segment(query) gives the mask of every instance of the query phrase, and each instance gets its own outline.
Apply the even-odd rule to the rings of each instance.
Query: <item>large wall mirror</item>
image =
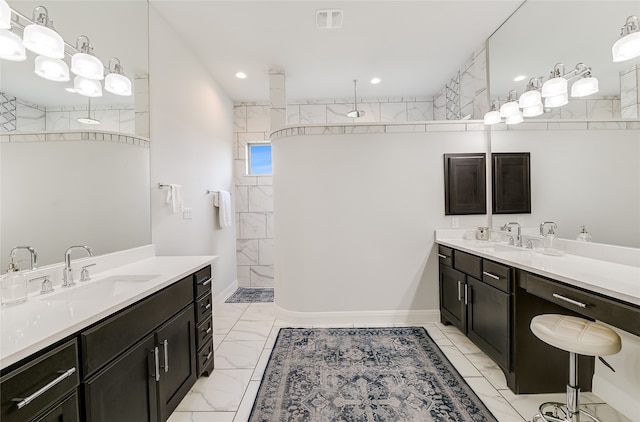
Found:
[[[39,266],[63,261],[65,249],[72,245],[87,244],[99,255],[151,243],[149,187],[149,141],[142,141],[148,137],[148,4],[146,0],[104,1],[8,1],[10,6],[30,19],[36,6],[45,6],[56,30],[68,44],[75,45],[79,36],[88,36],[95,55],[108,67],[112,58],[118,58],[126,76],[133,82],[133,96],[119,96],[105,91],[102,97],[91,99],[90,110],[88,98],[65,90],[73,85],[73,73],[70,82],[54,82],[38,77],[34,72],[35,53],[27,51],[27,60],[22,62],[0,61],[0,88],[4,102],[14,100],[15,109],[12,123],[2,127],[0,147],[0,274],[8,269],[10,250],[16,246],[32,246],[37,250]],[[21,269],[28,268],[29,255],[20,250],[17,257]],[[84,125],[75,119],[86,115],[99,120],[99,125]],[[40,134],[43,141],[34,141],[34,134]],[[23,30],[13,29],[21,37]],[[70,64],[68,55],[64,60]]]
[[[491,152],[531,152],[532,214],[521,216],[528,227],[544,221],[554,221],[559,225],[559,237],[575,239],[582,224],[586,225],[595,242],[638,248],[640,244],[640,134],[637,114],[623,116],[620,103],[621,89],[638,89],[637,85],[630,87],[621,85],[621,75],[640,65],[640,59],[614,64],[611,57],[611,47],[618,38],[620,29],[629,15],[640,15],[640,1],[549,1],[527,0],[488,41],[490,72],[489,86],[491,99],[505,99],[512,88],[522,94],[529,77],[543,76],[545,80],[556,63],[563,62],[567,71],[581,62],[592,68],[592,72],[599,80],[600,92],[580,100],[570,99],[567,105],[528,121],[539,119],[562,119],[565,125],[556,129],[550,122],[548,131],[524,130],[491,130]],[[506,220],[517,216],[496,216],[492,217],[494,226],[501,224]],[[518,82],[513,81],[517,75],[526,75],[528,79]]]

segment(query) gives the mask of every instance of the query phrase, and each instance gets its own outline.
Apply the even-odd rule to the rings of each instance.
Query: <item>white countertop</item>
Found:
[[[4,368],[86,327],[166,287],[218,259],[214,256],[158,256],[141,260],[92,275],[92,280],[84,283],[77,282],[76,286],[64,289],[57,285],[53,293],[42,295],[30,295],[28,301],[15,305],[2,307],[0,311],[0,367]],[[99,283],[101,279],[120,275],[134,276],[139,275],[154,275],[147,281],[137,281],[123,292],[93,300],[56,300],[56,295],[67,294],[73,290],[97,287],[91,283]]]
[[[493,242],[464,239],[449,239],[436,237],[436,243],[466,252],[559,281],[632,304],[640,307],[640,267],[570,254],[559,256],[550,256],[541,253],[537,250],[518,248],[511,251],[492,250]]]

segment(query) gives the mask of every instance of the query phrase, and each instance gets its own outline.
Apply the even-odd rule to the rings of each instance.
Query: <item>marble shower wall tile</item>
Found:
[[[274,260],[275,252],[275,243],[274,239],[258,239],[259,245],[258,249],[259,253],[259,265],[274,265],[275,259]]]
[[[236,245],[237,265],[242,266],[252,265],[256,265],[260,264],[259,259],[259,240],[255,239],[248,240],[246,239],[240,239],[236,241]]]
[[[433,101],[421,101],[419,102],[407,103],[407,121],[429,121],[434,120],[434,105]]]
[[[266,216],[262,213],[239,213],[239,227],[240,239],[263,239],[267,237],[266,222]]]
[[[248,202],[249,212],[273,212],[273,186],[249,186],[248,189]]]
[[[27,104],[25,104],[18,100],[16,103],[16,130],[24,132],[31,132],[44,131],[46,128],[45,111]]]
[[[347,113],[353,109],[353,105],[347,104],[327,104],[326,107],[326,113],[327,119],[326,123],[353,123],[354,119],[347,116]]]
[[[299,121],[300,124],[321,124],[327,122],[327,107],[324,105],[318,105],[311,104],[307,105],[299,105],[300,110]]]
[[[235,105],[234,108],[234,115],[233,119],[234,123],[234,132],[247,132],[247,113],[246,106],[242,105]]]
[[[266,132],[270,131],[270,107],[267,105],[258,105],[254,106],[246,106],[247,120],[247,132]]]
[[[274,268],[272,264],[267,266],[251,266],[251,287],[272,287],[274,284]]]
[[[404,122],[408,121],[408,108],[407,103],[401,102],[397,103],[380,103],[380,122]]]

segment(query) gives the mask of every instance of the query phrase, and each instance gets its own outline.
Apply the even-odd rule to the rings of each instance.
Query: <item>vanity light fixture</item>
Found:
[[[613,62],[623,62],[640,56],[640,19],[636,16],[629,16],[626,21],[624,26],[621,27],[621,31],[620,38],[616,41],[612,47]]]
[[[11,29],[11,8],[5,0],[0,0],[0,29]]]
[[[100,97],[103,95],[102,91],[102,87],[100,81],[91,79],[88,79],[81,76],[76,76],[74,79],[74,88],[77,93],[84,96],[91,97]]]
[[[26,60],[26,52],[22,41],[18,35],[7,29],[0,29],[0,58],[11,61],[22,61]]]
[[[599,86],[598,79],[590,75],[590,72],[586,72],[581,78],[574,82],[571,88],[571,97],[584,97],[598,92]]]
[[[101,61],[93,53],[93,48],[87,36],[82,35],[76,39],[76,48],[79,52],[72,55],[71,62],[71,72],[79,76],[89,79],[96,80],[100,80],[104,79],[104,67]],[[79,40],[82,40],[82,45],[78,46]]]
[[[130,79],[125,76],[123,69],[118,58],[112,58],[109,62],[109,72],[106,77],[104,89],[107,91],[116,95],[125,96],[132,96],[132,85]],[[116,62],[112,71],[111,64],[115,60]]]
[[[64,48],[65,44],[62,38],[53,28],[53,21],[49,18],[47,9],[43,6],[37,6],[33,12],[33,23],[24,27],[23,40],[23,44],[25,48],[37,54],[58,59],[63,59],[65,53]]]
[[[548,97],[558,96],[568,92],[568,82],[564,76],[564,65],[561,63],[557,63],[554,67],[550,74],[549,78],[542,86],[541,96],[545,98]],[[561,72],[560,67],[562,70]]]
[[[70,80],[69,71],[69,66],[62,60],[39,55],[35,59],[35,73],[39,76],[47,80],[63,82]]]
[[[528,108],[542,104],[541,94],[539,90],[541,78],[531,78],[528,83],[526,90],[520,97],[518,101],[519,107],[523,109]]]
[[[523,120],[523,112],[518,110],[517,113],[507,117],[505,120],[506,124],[510,125],[517,124],[521,123]]]
[[[516,100],[517,96],[517,91],[511,90],[508,96],[508,102],[504,103],[500,108],[500,116],[507,118],[515,115],[519,113],[519,106]]]
[[[524,117],[535,117],[543,114],[544,112],[544,108],[542,103],[539,104],[528,107],[522,109],[523,118]]]
[[[545,98],[544,105],[545,108],[555,108],[563,106],[567,104],[568,104],[568,98],[569,96],[567,92],[560,94],[552,96],[549,96]]]
[[[487,125],[491,125],[499,123],[501,120],[500,112],[498,111],[496,106],[496,102],[493,102],[491,110],[484,115],[484,124]]]

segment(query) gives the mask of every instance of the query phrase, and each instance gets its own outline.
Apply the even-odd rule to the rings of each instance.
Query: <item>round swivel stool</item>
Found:
[[[579,422],[581,413],[596,421],[601,422],[593,414],[585,409],[580,409],[578,396],[579,394],[577,370],[577,355],[600,356],[614,355],[621,350],[621,340],[617,333],[603,324],[586,320],[581,318],[564,315],[548,314],[535,316],[531,321],[530,328],[534,335],[544,342],[559,349],[569,352],[570,365],[569,370],[569,382],[567,386],[567,403],[549,402],[543,403],[539,409],[539,414],[535,415],[532,421],[559,422]]]

